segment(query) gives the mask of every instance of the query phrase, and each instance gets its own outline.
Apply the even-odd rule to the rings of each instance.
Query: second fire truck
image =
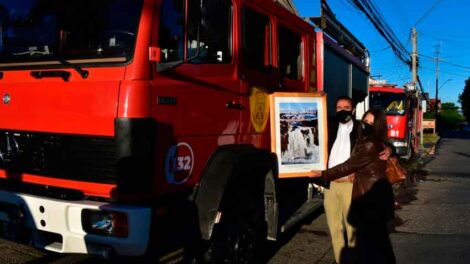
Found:
[[[410,159],[414,152],[420,144],[420,137],[421,133],[420,129],[422,121],[422,111],[419,98],[415,90],[384,83],[382,84],[372,85],[369,89],[369,103],[370,107],[380,107],[385,110],[388,129],[387,135],[390,141],[394,146],[398,155],[406,160]]]

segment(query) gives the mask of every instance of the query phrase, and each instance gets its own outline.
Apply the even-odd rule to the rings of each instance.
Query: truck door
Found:
[[[240,23],[241,31],[240,51],[241,55],[240,76],[242,80],[242,91],[247,95],[243,99],[243,104],[248,106],[249,111],[245,111],[242,116],[242,134],[244,134],[242,141],[253,144],[258,147],[262,147],[269,148],[269,142],[262,134],[269,132],[268,118],[269,116],[269,99],[268,94],[276,88],[279,84],[279,75],[277,70],[273,67],[272,48],[272,37],[271,33],[272,23],[267,13],[261,9],[255,6],[251,6],[247,1],[241,8],[241,19]]]
[[[208,159],[218,146],[237,143],[237,136],[239,129],[240,112],[243,108],[240,103],[240,86],[234,74],[235,68],[233,52],[233,8],[230,0],[203,1],[163,0],[159,10],[159,25],[155,31],[157,35],[157,44],[161,51],[161,59],[153,73],[153,114],[157,121],[158,167],[159,175],[158,187],[160,191],[174,190],[190,186],[198,182],[198,178]]]

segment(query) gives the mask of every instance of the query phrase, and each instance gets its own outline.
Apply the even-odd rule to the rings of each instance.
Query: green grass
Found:
[[[424,144],[427,144],[432,143],[433,144],[437,142],[439,138],[440,137],[436,134],[424,134],[423,141]]]

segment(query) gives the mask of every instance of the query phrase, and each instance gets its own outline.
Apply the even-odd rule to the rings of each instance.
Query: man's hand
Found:
[[[384,161],[385,161],[389,159],[392,153],[392,151],[390,147],[386,145],[384,145],[384,149],[383,151],[379,153],[379,159],[380,159]]]
[[[327,189],[329,189],[330,181],[326,180],[326,177],[327,171],[325,170],[321,171],[311,171],[311,175],[308,176],[312,179],[311,181],[312,183],[323,187]]]
[[[322,171],[315,170],[311,170],[309,175],[307,175],[311,178],[317,178],[322,177]]]

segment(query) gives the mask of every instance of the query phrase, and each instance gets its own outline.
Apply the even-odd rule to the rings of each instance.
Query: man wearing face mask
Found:
[[[336,263],[340,263],[342,250],[348,248],[353,248],[355,244],[354,228],[348,223],[347,218],[351,202],[354,174],[332,181],[330,184],[329,189],[325,189],[324,198],[324,207],[328,225],[332,241],[333,250]],[[336,119],[329,122],[328,134],[329,152],[328,168],[331,168],[348,160],[357,138],[357,133],[360,122],[354,119],[355,111],[351,97],[343,96],[337,98],[335,105],[336,109]],[[386,160],[391,156],[391,151],[390,147],[385,147],[385,150],[379,154],[379,159]]]

